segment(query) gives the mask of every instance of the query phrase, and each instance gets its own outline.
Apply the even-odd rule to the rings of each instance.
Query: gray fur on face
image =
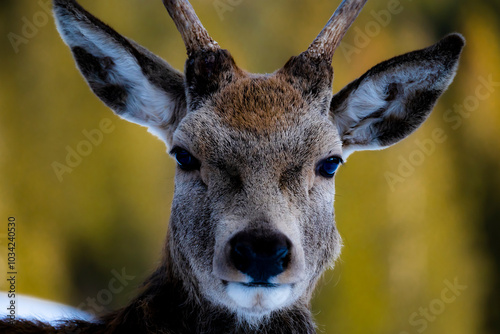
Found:
[[[341,155],[341,144],[336,129],[323,110],[312,109],[303,102],[299,91],[275,76],[242,77],[211,98],[207,105],[188,114],[180,124],[173,137],[173,147],[181,147],[190,152],[201,164],[200,170],[196,172],[179,170],[177,174],[173,211],[181,214],[172,216],[170,242],[176,244],[189,263],[206,297],[239,313],[243,313],[227,295],[224,280],[247,282],[245,277],[225,262],[224,249],[232,236],[241,231],[251,229],[277,230],[285,234],[292,242],[294,250],[290,270],[276,277],[275,283],[294,284],[289,298],[282,306],[287,306],[309,294],[310,288],[328,265],[338,256],[340,248],[340,238],[335,226],[333,210],[334,190],[334,179],[326,179],[316,174],[316,166],[319,161],[333,155]],[[280,94],[275,90],[277,84],[282,89]]]

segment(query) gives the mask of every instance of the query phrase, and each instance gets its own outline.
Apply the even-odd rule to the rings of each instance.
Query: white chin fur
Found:
[[[239,312],[254,316],[265,315],[286,305],[291,295],[292,290],[291,285],[287,284],[279,285],[275,287],[252,287],[246,286],[240,283],[228,283],[226,290],[228,295],[236,305],[239,310]]]

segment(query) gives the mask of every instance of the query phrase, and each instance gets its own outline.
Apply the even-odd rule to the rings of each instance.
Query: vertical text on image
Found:
[[[7,312],[7,316],[12,323],[16,318],[16,283],[17,279],[16,256],[16,221],[15,217],[9,217],[7,223],[7,253],[8,259],[7,274],[8,290],[7,294],[8,300]]]

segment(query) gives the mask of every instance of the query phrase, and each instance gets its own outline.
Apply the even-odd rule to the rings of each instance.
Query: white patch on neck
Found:
[[[228,283],[227,290],[226,289],[228,295],[235,303],[242,313],[248,313],[252,315],[264,315],[278,309],[283,307],[289,303],[292,290],[290,284],[282,284],[275,287],[252,287],[246,286],[240,283]]]

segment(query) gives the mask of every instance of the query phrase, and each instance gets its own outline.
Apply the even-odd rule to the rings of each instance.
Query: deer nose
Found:
[[[243,231],[236,234],[230,241],[230,260],[236,269],[252,278],[252,284],[268,284],[271,277],[276,276],[285,271],[290,261],[290,256],[291,242],[284,234],[270,231],[252,230],[254,231]]]

